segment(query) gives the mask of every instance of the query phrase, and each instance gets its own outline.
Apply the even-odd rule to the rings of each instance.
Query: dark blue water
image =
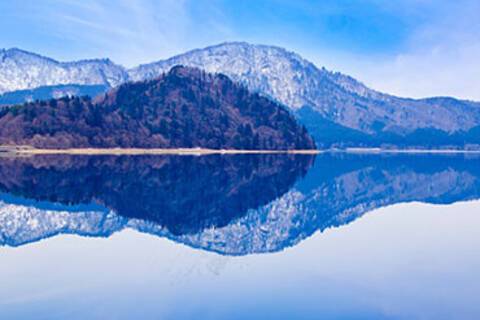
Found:
[[[315,156],[299,155],[187,156],[134,156],[41,156],[21,158],[0,158],[0,318],[49,319],[128,319],[132,318],[163,319],[473,319],[480,317],[479,276],[480,258],[478,254],[480,211],[480,159],[474,156],[454,155],[399,155],[328,153]]]

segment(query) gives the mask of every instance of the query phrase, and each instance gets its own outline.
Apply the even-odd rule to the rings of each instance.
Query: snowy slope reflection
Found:
[[[105,237],[125,228],[129,228],[167,238],[195,247],[228,255],[244,255],[254,253],[275,252],[294,245],[317,231],[346,224],[374,209],[396,203],[414,201],[433,203],[446,203],[479,198],[480,190],[480,169],[477,158],[470,159],[463,156],[427,155],[405,155],[399,156],[332,154],[323,154],[316,157],[301,155],[263,155],[184,157],[112,157],[46,156],[27,158],[0,158],[0,189],[3,193],[0,199],[0,245],[17,246],[63,233]]]

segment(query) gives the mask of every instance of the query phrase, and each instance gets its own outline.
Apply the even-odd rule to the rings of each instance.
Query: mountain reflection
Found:
[[[185,156],[143,156],[139,157],[91,156],[39,156],[27,158],[8,158],[0,159],[0,191],[25,198],[68,205],[95,204],[103,206],[123,217],[134,218],[150,221],[165,227],[173,234],[194,233],[210,227],[223,227],[234,219],[246,214],[249,209],[254,209],[267,204],[288,191],[299,177],[304,176],[314,159],[310,156],[292,155],[288,156],[274,155],[207,156],[203,157]]]
[[[477,157],[470,158],[462,155],[361,155],[339,153],[327,153],[314,157],[303,155],[257,155],[190,157],[183,156],[141,157],[40,156],[28,158],[0,158],[0,238],[0,244],[17,246],[61,233],[69,233],[92,236],[108,236],[122,229],[129,228],[167,238],[195,247],[224,254],[235,255],[278,251],[295,244],[318,231],[347,224],[374,209],[396,203],[415,201],[446,204],[458,201],[480,198],[480,168]]]

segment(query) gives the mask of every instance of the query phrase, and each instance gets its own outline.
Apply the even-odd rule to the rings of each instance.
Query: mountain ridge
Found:
[[[439,104],[432,105],[431,101],[400,98],[373,90],[349,76],[328,71],[324,68],[320,68],[296,54],[279,47],[262,45],[250,45],[243,43],[231,42],[198,50],[194,50],[174,57],[138,67],[129,70],[130,79],[135,80],[148,78],[167,70],[176,64],[199,67],[211,72],[222,72],[236,81],[246,84],[250,90],[263,93],[296,111],[307,105],[321,115],[343,126],[369,134],[374,134],[381,131],[403,134],[413,131],[417,128],[436,128],[450,133],[464,129],[469,129],[480,123],[480,103],[473,106],[471,102],[461,100],[462,110],[447,108]]]
[[[116,86],[128,80],[124,68],[115,64],[109,59],[87,59],[69,62],[61,62],[48,57],[16,48],[2,49],[0,52],[0,93],[37,88],[43,86],[75,84]]]
[[[315,149],[315,143],[303,126],[298,125],[294,117],[281,105],[257,94],[252,94],[245,88],[221,74],[211,74],[199,69],[177,66],[157,79],[127,83],[113,89],[103,96],[93,101],[87,98],[72,98],[66,97],[56,100],[29,103],[0,111],[0,143],[6,145],[28,145],[39,148],[57,149],[94,147],[96,148],[189,148],[263,150]]]
[[[249,90],[268,97],[288,107],[295,116],[312,132],[323,132],[314,135],[320,147],[333,147],[398,145],[398,141],[407,140],[409,146],[440,148],[451,147],[451,141],[456,148],[467,148],[471,145],[477,145],[480,149],[480,137],[473,135],[480,126],[480,103],[468,100],[461,100],[450,97],[433,97],[420,99],[404,98],[379,92],[370,88],[354,78],[339,72],[331,72],[323,67],[319,68],[296,53],[277,46],[261,45],[253,45],[246,42],[227,42],[203,48],[192,50],[170,58],[128,69],[122,67],[122,81],[135,81],[152,79],[168,71],[176,65],[199,68],[208,72],[225,74],[233,80],[246,86]],[[356,139],[350,140],[339,137],[334,137],[336,141],[322,144],[322,139],[325,135],[324,128],[329,127],[331,123],[341,127],[348,137],[355,137],[359,134],[367,136],[361,144]],[[306,119],[302,118],[304,108],[309,108],[316,116]],[[427,132],[428,140],[422,137],[423,132]],[[1,89],[1,62],[0,64],[0,93]],[[426,140],[430,141],[430,145],[424,145]]]

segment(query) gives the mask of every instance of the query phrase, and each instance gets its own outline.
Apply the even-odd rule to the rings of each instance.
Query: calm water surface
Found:
[[[351,155],[338,153],[315,156],[295,155],[124,157],[42,156],[23,158],[0,158],[0,319],[374,319],[480,319],[480,276],[480,256],[478,250],[480,241],[480,158],[457,155]]]

